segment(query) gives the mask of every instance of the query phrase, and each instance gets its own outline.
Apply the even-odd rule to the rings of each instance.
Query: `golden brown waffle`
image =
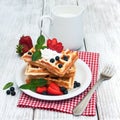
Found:
[[[72,74],[72,76],[70,77],[65,78],[67,77],[52,77],[48,76],[44,77],[34,76],[28,76],[28,78],[26,80],[27,83],[29,83],[31,79],[36,79],[43,78],[47,80],[48,80],[48,84],[51,82],[55,82],[57,85],[62,87],[62,86],[68,89],[72,89],[74,84],[74,75],[76,74]]]
[[[25,71],[25,75],[30,75],[28,76],[32,75],[30,76],[35,76],[44,77],[42,76],[46,77],[45,76],[57,77],[53,74],[52,74],[45,68],[40,67],[29,64],[28,64]],[[64,76],[64,77],[68,77],[66,78],[73,76],[72,74],[76,73],[75,72],[75,65],[73,65],[66,73]]]
[[[78,52],[76,51],[72,51],[68,49],[62,52],[62,53],[59,60],[55,60],[55,62],[53,63],[50,62],[50,60],[46,59],[43,58],[36,61],[32,61],[31,57],[33,56],[28,54],[29,52],[33,53],[35,51],[33,47],[32,49],[23,55],[22,58],[25,62],[29,62],[27,63],[31,64],[35,66],[39,66],[43,68],[45,68],[51,73],[57,76],[60,76],[61,77],[65,75],[66,73],[75,62],[78,58]],[[57,66],[61,65],[62,66],[61,68]],[[66,56],[67,60],[64,59]]]
[[[65,75],[66,73],[75,62],[78,58],[78,52],[76,51],[66,50],[62,52],[62,55],[61,55],[59,60],[55,60],[52,64],[52,62],[49,61],[51,60],[47,60],[43,58],[40,60],[40,64],[46,68],[47,68],[47,70],[53,74],[55,74],[57,76],[61,77]]]

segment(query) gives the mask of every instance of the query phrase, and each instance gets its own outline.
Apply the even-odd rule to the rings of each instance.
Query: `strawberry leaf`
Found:
[[[30,83],[28,84],[24,84],[19,87],[19,88],[23,89],[27,89],[33,91],[37,90],[36,89],[36,87],[40,86],[41,87],[46,85],[47,84],[47,80],[41,78],[39,79],[32,79]]]
[[[35,51],[32,56],[32,61],[37,61],[35,60],[41,59],[41,52],[39,51]]]
[[[3,90],[7,89],[12,86],[13,86],[13,82],[9,82],[6,84],[5,85],[3,88]]]
[[[37,40],[37,45],[38,43],[41,47],[45,42],[45,37],[42,35],[40,35]]]
[[[36,80],[34,79],[32,79],[30,83],[30,84],[38,86],[45,86],[47,84],[47,80],[46,80],[42,78]]]

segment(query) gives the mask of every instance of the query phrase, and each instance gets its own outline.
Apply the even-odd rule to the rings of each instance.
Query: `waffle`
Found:
[[[76,51],[64,50],[66,51],[63,51],[61,55],[59,60],[55,60],[53,63],[48,60],[42,58],[40,62],[40,64],[46,68],[47,68],[47,70],[53,74],[55,74],[57,76],[61,77],[65,75],[66,73],[75,62],[78,58],[78,52]],[[60,68],[59,66],[60,64]]]
[[[32,61],[31,56],[33,56],[28,54],[29,52],[33,53],[35,51],[33,47],[31,50],[23,55],[22,58],[25,62],[27,62],[32,65],[37,66],[41,66],[39,67],[45,68],[51,73],[57,76],[62,77],[63,77],[70,68],[75,62],[78,58],[78,52],[76,51],[72,51],[68,49],[62,52],[59,60],[57,60],[53,63],[51,63],[49,59],[46,59],[42,58],[36,61]],[[62,67],[60,68],[57,66],[62,65]],[[67,60],[64,60],[65,57],[67,57]]]
[[[25,75],[27,75],[31,76],[29,75],[34,76],[45,77],[46,76],[57,77],[53,74],[52,74],[45,68],[40,67],[29,64],[28,64],[25,71]],[[73,76],[73,75],[75,72],[75,65],[74,65],[66,72],[67,73],[63,76],[67,78]]]
[[[34,76],[30,76],[32,75],[28,76],[28,78],[26,80],[27,83],[29,83],[31,79],[36,79],[43,78],[47,80],[48,80],[48,84],[51,82],[53,82],[57,84],[58,86],[67,88],[68,89],[72,89],[74,84],[74,75],[76,74],[72,74],[72,76],[70,77],[65,78],[67,77],[52,77],[48,76],[44,77]]]

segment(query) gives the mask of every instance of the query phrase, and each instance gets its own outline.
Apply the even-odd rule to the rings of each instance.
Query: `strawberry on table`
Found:
[[[18,43],[16,50],[17,48],[16,52],[21,56],[22,55],[32,48],[33,46],[32,40],[30,36],[22,36],[19,41],[19,45]]]

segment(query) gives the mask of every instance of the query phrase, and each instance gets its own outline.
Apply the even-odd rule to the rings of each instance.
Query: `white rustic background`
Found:
[[[120,51],[120,0],[0,0],[0,59],[0,120],[120,120],[120,96],[119,98],[120,92]],[[109,81],[103,83],[100,87],[97,92],[97,112],[96,116],[92,117],[84,117],[86,116],[75,117],[69,114],[49,111],[36,109],[36,110],[29,108],[19,108],[16,106],[21,92],[16,85],[17,93],[16,97],[7,96],[2,89],[5,83],[11,81],[15,81],[15,76],[16,70],[19,66],[19,59],[16,53],[16,46],[18,43],[19,38],[23,35],[30,35],[35,43],[37,38],[40,34],[40,30],[38,24],[41,15],[50,14],[50,10],[57,5],[63,5],[65,4],[72,4],[81,6],[86,8],[84,15],[84,24],[85,42],[85,46],[81,50],[96,52],[100,53],[99,74],[106,63],[111,63],[115,65],[117,70],[115,76]],[[42,25],[47,33],[48,32],[49,25],[48,21],[44,21]],[[85,48],[86,45],[86,50]]]

